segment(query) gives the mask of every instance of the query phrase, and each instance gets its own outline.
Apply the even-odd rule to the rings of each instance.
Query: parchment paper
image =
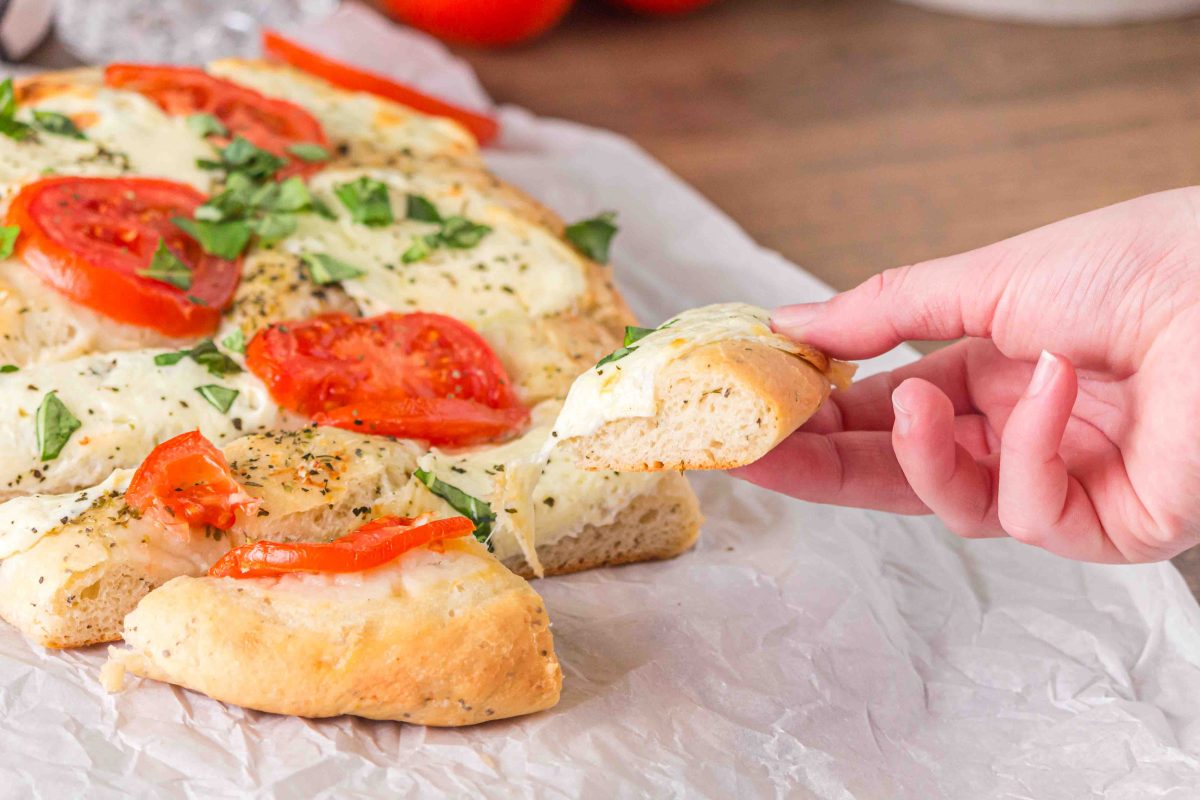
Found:
[[[0,791],[5,797],[152,796],[157,798],[262,795],[293,797],[452,795],[573,797],[1070,798],[1194,798],[1200,795],[1200,631],[1196,604],[1171,565],[1105,567],[1070,563],[1006,540],[959,542],[934,521],[806,505],[712,474],[695,479],[708,520],[696,551],[672,561],[596,571],[535,584],[547,601],[566,678],[562,703],[547,713],[460,730],[437,730],[344,718],[317,722],[244,711],[160,683],[136,682],[121,695],[106,696],[95,682],[102,652],[50,653],[28,644],[11,628],[0,627]],[[504,108],[502,145],[488,158],[494,168],[570,218],[615,208],[622,224],[614,255],[621,284],[644,320],[657,321],[689,305],[740,298],[765,305],[821,298],[829,291],[811,276],[755,245],[714,207],[627,141],[609,134]],[[328,52],[401,77],[481,108],[488,102],[467,69],[436,44],[347,6],[330,22],[299,34]],[[903,351],[875,368],[912,357]]]

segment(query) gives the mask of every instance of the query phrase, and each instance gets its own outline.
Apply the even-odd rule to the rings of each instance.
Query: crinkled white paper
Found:
[[[806,505],[712,474],[695,479],[708,520],[696,550],[673,561],[596,571],[536,583],[549,608],[565,677],[561,705],[532,717],[453,731],[344,719],[313,721],[245,711],[167,685],[135,680],[122,695],[106,696],[96,683],[102,652],[54,653],[29,645],[13,630],[0,626],[0,795],[8,797],[218,797],[259,793],[285,797],[450,795],[577,797],[1064,798],[1194,798],[1200,795],[1200,623],[1196,604],[1172,565],[1106,567],[1071,563],[1005,540],[962,542],[931,520]],[[817,280],[754,244],[716,209],[631,144],[613,135],[504,108],[502,142],[488,158],[494,169],[572,219],[612,207],[621,213],[615,252],[620,281],[643,320],[658,321],[687,306],[739,298],[764,305],[816,299],[829,293]],[[429,41],[384,25],[349,5],[330,23],[302,34],[313,44],[481,107],[487,102],[467,69]]]

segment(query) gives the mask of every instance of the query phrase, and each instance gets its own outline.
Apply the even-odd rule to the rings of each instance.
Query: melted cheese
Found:
[[[460,184],[439,182],[429,177],[389,171],[329,170],[312,178],[309,187],[339,215],[335,221],[312,214],[301,215],[296,233],[284,242],[283,247],[293,253],[325,253],[366,272],[363,276],[343,281],[342,286],[366,314],[418,310],[447,314],[476,326],[500,320],[543,316],[572,309],[586,290],[585,263],[572,249],[548,231],[515,215],[511,210],[476,193],[465,191]],[[405,265],[400,257],[417,238],[437,231],[437,224],[404,219],[407,193],[419,194],[434,202],[442,216],[460,215],[493,228],[476,246],[464,249],[437,247],[423,260]],[[365,175],[389,185],[395,223],[385,226],[371,227],[353,222],[333,193],[334,187]]]
[[[196,428],[218,445],[245,433],[280,425],[282,416],[262,383],[248,372],[218,378],[187,357],[172,366],[157,367],[152,361],[159,350],[143,350],[89,356],[0,375],[0,493],[65,492],[96,483],[117,468],[135,466],[158,442]],[[36,411],[51,390],[81,423],[56,459],[46,463],[40,462],[36,431]],[[198,386],[216,384],[240,391],[228,412],[223,414],[196,392]]]
[[[479,158],[473,135],[451,120],[422,114],[372,94],[340,90],[320,80],[288,68],[261,63],[230,59],[211,63],[208,68],[211,73],[253,89],[265,95],[289,101],[308,110],[321,124],[331,143],[349,145],[351,157],[367,157],[371,153],[453,158],[473,161]]]
[[[107,499],[125,492],[134,470],[122,469],[114,471],[104,482],[85,490],[63,494],[39,494],[15,498],[0,504],[0,560],[28,549],[48,533],[74,520],[101,500]]]
[[[168,115],[140,94],[94,86],[78,85],[55,92],[42,93],[34,102],[19,108],[17,118],[27,122],[32,119],[32,109],[58,112],[71,117],[88,139],[82,140],[43,132],[23,142],[0,136],[0,184],[13,185],[31,181],[50,173],[108,176],[131,174],[166,178],[190,184],[207,194],[214,174],[197,168],[196,160],[214,158],[214,148],[186,127],[186,118]]]
[[[653,417],[657,412],[655,386],[658,375],[670,363],[705,345],[728,341],[752,341],[790,353],[798,353],[799,349],[792,341],[772,331],[769,326],[769,312],[742,302],[712,305],[685,311],[635,343],[628,354],[614,361],[588,369],[573,382],[551,436],[543,450],[546,455],[558,440],[592,435],[607,422],[626,418]]]
[[[435,448],[421,459],[421,466],[443,481],[473,496],[491,503],[498,517],[491,543],[497,556],[502,559],[527,552],[520,539],[523,535],[534,535],[537,546],[545,546],[579,534],[588,526],[608,526],[637,497],[652,490],[663,477],[660,473],[587,472],[577,469],[565,459],[549,458],[529,497],[535,523],[530,534],[522,533],[519,519],[504,521],[504,510],[514,498],[514,492],[500,498],[498,486],[508,471],[529,468],[546,439],[560,405],[555,402],[545,402],[534,409],[531,429],[524,435],[508,443],[456,453]]]

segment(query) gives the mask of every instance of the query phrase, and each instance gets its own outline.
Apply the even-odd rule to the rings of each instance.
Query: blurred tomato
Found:
[[[662,15],[672,15],[686,13],[710,4],[714,0],[611,0],[617,5],[639,13]]]
[[[426,31],[444,40],[475,45],[509,45],[529,40],[547,31],[559,21],[572,4],[572,0],[380,0],[383,9],[406,24]]]

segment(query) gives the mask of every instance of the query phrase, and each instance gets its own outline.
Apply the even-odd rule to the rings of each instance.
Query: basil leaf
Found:
[[[87,138],[83,133],[68,116],[55,112],[49,111],[33,110],[34,123],[36,127],[49,133],[75,139],[83,140]]]
[[[598,361],[596,365],[597,368],[616,361],[624,357],[637,350],[637,347],[621,347]]]
[[[17,240],[20,233],[20,227],[15,226],[0,226],[0,259],[8,259],[12,254]]]
[[[440,223],[442,219],[439,212],[430,200],[420,195],[408,194],[406,198],[406,218],[412,220],[435,223]]]
[[[593,218],[579,221],[567,227],[564,232],[566,239],[581,253],[596,262],[608,263],[610,244],[618,229],[615,223],[616,214],[612,212],[605,212]]]
[[[339,282],[362,276],[365,272],[351,265],[325,254],[306,253],[302,255],[302,259],[308,266],[311,278],[317,285],[325,285]]]
[[[227,136],[229,132],[227,127],[212,114],[204,113],[190,114],[186,119],[186,126],[198,136],[205,137],[212,135],[223,137]]]
[[[269,213],[253,221],[250,225],[255,233],[263,244],[273,244],[283,239],[295,231],[297,224],[294,214]]]
[[[629,347],[648,335],[659,329],[653,328],[645,328],[633,326],[626,326],[623,343],[625,347]]]
[[[16,104],[16,98],[14,85],[11,76],[0,83],[0,134],[19,141],[30,138],[36,134],[31,125],[15,120]]]
[[[391,224],[394,220],[387,186],[382,182],[363,176],[354,181],[334,186],[334,193],[350,213],[353,221],[370,226],[381,226]]]
[[[427,236],[417,237],[401,257],[403,263],[414,263],[422,260],[428,257],[432,251],[430,240],[436,241],[436,236]]]
[[[284,159],[254,145],[250,141],[239,135],[234,138],[230,143],[219,151],[219,161],[204,159],[197,160],[197,164],[201,169],[224,170],[229,173],[241,173],[250,179],[265,180],[273,177],[276,172],[287,163]]]
[[[221,345],[231,352],[242,354],[246,352],[246,345],[244,331],[240,328],[238,328],[221,341]]]
[[[312,209],[314,197],[302,179],[297,176],[293,176],[278,184],[278,192],[269,210],[280,212],[297,212]]]
[[[166,247],[164,239],[160,239],[156,250],[148,267],[137,272],[138,275],[168,284],[185,291],[191,288],[192,282],[192,272],[177,256]]]
[[[37,444],[40,460],[49,462],[58,456],[73,434],[82,424],[52,391],[45,396],[37,410],[35,419]]]
[[[313,143],[296,143],[287,147],[287,151],[302,161],[311,163],[316,162],[327,161],[331,159],[331,153],[323,146]]]
[[[251,234],[250,226],[245,222],[234,220],[215,222],[203,220],[193,220],[181,217],[174,217],[171,221],[198,242],[206,253],[225,259],[235,259],[244,251],[249,242]]]
[[[210,384],[196,387],[196,391],[215,408],[222,413],[227,413],[240,392],[234,389],[215,384]]]
[[[208,370],[210,374],[219,377],[242,372],[242,368],[238,363],[218,349],[210,338],[202,341],[192,348],[178,351],[159,354],[154,357],[155,366],[171,366],[180,362],[183,358],[188,357]]]
[[[413,475],[419,480],[435,495],[443,499],[455,510],[472,521],[475,525],[474,536],[477,540],[488,545],[488,550],[492,550],[490,539],[495,515],[492,511],[490,505],[437,478],[427,471],[418,468]]]
[[[0,374],[4,374],[18,372],[20,368],[14,364],[5,364],[0,366]]]
[[[461,216],[453,216],[444,220],[442,228],[437,235],[440,242],[449,247],[457,249],[466,249],[476,246],[484,236],[492,230],[489,226],[475,223]]]

